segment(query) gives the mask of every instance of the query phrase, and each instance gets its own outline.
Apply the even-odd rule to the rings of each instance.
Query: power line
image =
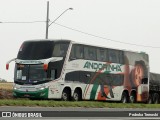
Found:
[[[11,22],[4,22],[0,21],[0,25],[1,24],[5,23],[3,24],[8,23],[14,23],[12,24],[17,23],[15,24],[20,23],[36,23],[47,22],[45,21],[36,21],[24,22],[20,22],[22,21],[18,22],[13,21]]]
[[[125,42],[120,41],[107,38],[96,35],[89,33],[78,30],[70,27],[66,26],[63,25],[58,23],[53,23],[57,25],[71,30],[84,34],[98,38],[110,41],[118,43],[130,45],[142,47],[153,48],[160,48],[160,47],[152,46],[143,45],[131,43]]]
[[[68,29],[78,32],[84,34],[94,37],[106,40],[113,42],[124,44],[129,45],[142,47],[153,48],[160,48],[160,47],[144,45],[137,44],[126,42],[124,42],[120,41],[107,38],[96,35],[90,33],[84,32],[80,30],[70,27],[57,23],[53,21],[54,22],[50,21],[51,22],[57,25],[65,28]],[[5,23],[3,24],[8,23],[14,23],[12,24],[17,23],[21,23],[19,24],[28,23],[38,23],[47,22],[45,21],[37,21],[23,22],[13,22],[15,21],[9,22],[4,22],[0,21],[0,25],[1,24]]]

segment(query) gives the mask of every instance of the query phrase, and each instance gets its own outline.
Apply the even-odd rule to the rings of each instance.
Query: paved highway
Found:
[[[62,107],[32,107],[14,106],[1,106],[0,109],[0,119],[8,119],[6,120],[13,119],[28,119],[29,116],[32,119],[41,119],[45,120],[54,119],[71,120],[69,119],[84,120],[93,120],[91,119],[101,120],[108,119],[106,120],[114,119],[119,120],[124,119],[128,120],[129,119],[142,119],[140,118],[147,119],[160,119],[160,109],[141,109],[137,108],[135,109],[127,108],[121,109],[123,108],[86,108]]]

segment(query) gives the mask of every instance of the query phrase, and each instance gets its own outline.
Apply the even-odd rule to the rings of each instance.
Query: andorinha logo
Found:
[[[109,72],[113,71],[118,72],[122,72],[121,66],[123,65],[119,64],[104,64],[100,63],[92,62],[87,61],[84,66],[83,68],[92,69],[98,70],[102,70],[111,71]]]

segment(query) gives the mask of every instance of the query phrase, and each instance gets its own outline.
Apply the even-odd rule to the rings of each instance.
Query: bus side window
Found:
[[[81,45],[76,45],[76,52],[75,50],[76,54],[76,58],[81,59],[83,59],[84,53],[83,46]]]
[[[54,79],[52,80],[56,79],[56,70],[52,69],[51,72],[51,79]]]
[[[109,62],[115,63],[119,63],[119,51],[118,50],[110,49],[109,48],[108,54],[109,58]]]
[[[98,48],[97,51],[97,60],[100,61],[107,61],[106,56],[106,50],[101,48]]]
[[[119,63],[124,64],[124,55],[123,51],[119,51]]]
[[[84,49],[84,55],[85,59],[92,60],[96,60],[96,55],[97,57],[96,52],[96,48],[88,46],[85,46]]]
[[[81,45],[73,45],[72,48],[71,52],[70,57],[71,60],[76,59],[83,59],[84,57],[84,53],[83,46]]]

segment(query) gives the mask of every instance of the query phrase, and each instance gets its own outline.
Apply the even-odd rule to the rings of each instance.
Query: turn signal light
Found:
[[[10,69],[9,68],[9,64],[6,64],[6,70]]]

